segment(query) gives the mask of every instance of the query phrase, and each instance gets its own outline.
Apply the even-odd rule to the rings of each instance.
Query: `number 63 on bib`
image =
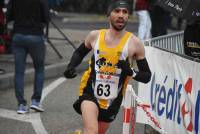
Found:
[[[102,74],[97,74],[96,77],[95,87],[94,92],[95,96],[100,99],[105,99],[107,100],[116,98],[118,94],[118,88],[119,80],[119,76],[108,75]]]

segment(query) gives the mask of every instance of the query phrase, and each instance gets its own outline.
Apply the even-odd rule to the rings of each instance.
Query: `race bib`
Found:
[[[105,100],[116,98],[118,94],[118,88],[119,80],[119,76],[108,75],[102,74],[97,74],[96,76],[96,80],[94,92],[95,96],[100,99],[107,99]]]

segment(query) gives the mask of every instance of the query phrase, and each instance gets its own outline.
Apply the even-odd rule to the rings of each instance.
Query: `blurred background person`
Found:
[[[200,20],[196,20],[190,21],[188,19],[186,27],[184,31],[184,50],[185,54],[192,57],[200,60]]]
[[[44,67],[45,55],[44,32],[44,27],[48,25],[49,19],[49,15],[48,0],[10,0],[7,7],[7,22],[14,20],[14,25],[12,42],[13,50],[15,61],[15,94],[18,102],[18,106],[17,113],[21,114],[28,113],[27,102],[24,97],[24,77],[26,62],[27,55],[30,54],[31,58],[32,58],[35,71],[35,76],[34,83],[33,94],[31,98],[31,104],[30,108],[40,112],[44,111],[40,104],[40,99],[41,99],[44,80]]]
[[[148,9],[149,10],[150,3],[149,5],[149,0],[136,0],[135,7],[136,14],[138,15],[139,23],[138,32],[138,36],[142,41],[147,39],[151,38],[151,21],[149,13]]]
[[[151,2],[150,7],[150,16],[152,24],[151,33],[152,37],[155,37],[165,35],[167,34],[167,30],[171,22],[170,15],[171,14],[167,11],[166,11],[162,8],[155,4],[155,2]]]
[[[3,34],[5,22],[5,15],[3,11],[4,5],[4,0],[1,0],[0,3],[0,36]]]
[[[3,10],[4,4],[4,0],[1,0],[0,3],[0,37],[1,39],[0,40],[2,40],[2,36],[4,31],[5,20],[5,16]],[[4,74],[5,72],[6,71],[0,68],[0,74]],[[2,45],[4,44],[0,44],[1,45]],[[2,47],[3,47],[4,46],[2,46]]]

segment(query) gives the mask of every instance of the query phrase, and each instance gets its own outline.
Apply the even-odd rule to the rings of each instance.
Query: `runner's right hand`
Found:
[[[76,71],[74,68],[70,69],[67,68],[64,72],[64,76],[69,79],[74,78],[77,76]]]

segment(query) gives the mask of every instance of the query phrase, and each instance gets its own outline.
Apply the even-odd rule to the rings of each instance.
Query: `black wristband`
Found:
[[[137,72],[136,73],[135,77],[133,77],[135,80],[140,82],[147,83],[150,81],[151,77],[151,73],[150,69],[148,65],[148,63],[145,57],[144,59],[140,60],[136,60],[136,61],[138,68],[139,71]]]

